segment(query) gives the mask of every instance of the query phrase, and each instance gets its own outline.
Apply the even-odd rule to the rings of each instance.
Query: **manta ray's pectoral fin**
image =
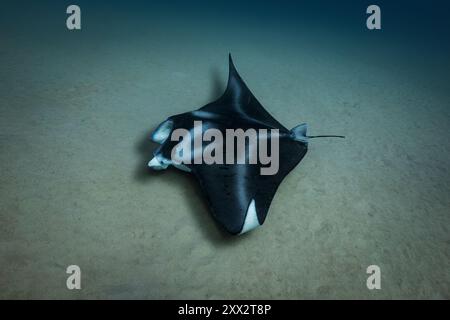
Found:
[[[252,230],[260,226],[259,220],[257,215],[255,201],[253,198],[249,205],[241,232],[238,234],[240,235],[247,232]]]
[[[199,109],[206,112],[217,115],[228,116],[232,115],[241,119],[254,121],[268,125],[268,126],[282,130],[289,131],[268,113],[251,92],[239,74],[234,64],[230,53],[229,58],[229,72],[227,88],[221,97],[217,100]]]
[[[236,235],[248,232],[264,224],[268,211],[277,189],[285,177],[301,160],[307,152],[307,145],[294,140],[288,134],[279,138],[279,167],[275,173],[267,175],[261,174],[262,164],[232,164],[196,165],[192,166],[192,172],[198,181],[206,198],[212,214],[216,221],[226,230],[230,233]]]
[[[240,76],[236,69],[232,59],[231,54],[229,54],[229,75],[228,80],[227,87],[223,96],[223,98],[227,99],[229,103],[231,103],[234,105],[241,105],[246,104],[250,100],[252,95],[250,91],[245,83]]]

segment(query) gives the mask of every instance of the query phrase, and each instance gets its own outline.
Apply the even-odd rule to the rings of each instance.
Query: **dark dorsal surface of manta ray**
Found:
[[[230,54],[229,59],[229,75],[227,87],[222,96],[217,100],[208,104],[197,110],[172,116],[158,126],[152,134],[152,140],[161,145],[154,153],[154,158],[148,163],[149,167],[155,170],[165,169],[170,165],[182,170],[190,172],[198,181],[208,203],[212,215],[219,224],[232,234],[242,234],[264,224],[270,205],[279,185],[290,171],[303,159],[308,149],[308,139],[313,137],[306,135],[306,124],[299,125],[290,130],[286,128],[267,112],[250,91],[236,70]],[[180,128],[193,131],[194,121],[201,121],[203,130],[210,128],[216,129],[225,134],[226,129],[278,129],[278,150],[279,158],[278,170],[275,174],[267,175],[262,175],[260,169],[264,167],[261,163],[251,164],[216,164],[194,164],[194,161],[189,164],[175,164],[172,160],[172,151],[178,142],[169,138],[174,130]],[[258,140],[263,138],[258,135]]]

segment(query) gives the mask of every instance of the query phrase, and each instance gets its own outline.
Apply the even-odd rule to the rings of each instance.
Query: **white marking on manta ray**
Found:
[[[148,167],[152,168],[154,170],[166,170],[169,165],[173,165],[176,168],[183,171],[190,172],[191,172],[191,169],[186,166],[182,164],[178,164],[174,163],[170,160],[167,159],[160,156],[155,156],[152,160],[148,162]]]
[[[256,211],[255,201],[253,198],[248,208],[243,227],[240,233],[238,234],[240,235],[247,232],[260,226],[260,225]]]
[[[169,136],[172,130],[173,126],[173,122],[171,120],[167,120],[161,124],[152,135],[152,139],[154,142],[162,144]]]
[[[148,162],[148,167],[149,167],[155,170],[163,170],[167,168],[168,166],[169,165],[163,162],[160,162],[158,158],[155,156],[152,160]]]

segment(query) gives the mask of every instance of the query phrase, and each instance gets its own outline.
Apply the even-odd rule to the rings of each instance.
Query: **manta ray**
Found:
[[[189,172],[197,179],[208,203],[210,211],[213,217],[225,230],[234,235],[245,233],[263,224],[267,216],[271,202],[279,186],[288,173],[296,167],[307,153],[309,139],[319,137],[344,137],[342,136],[307,136],[307,125],[303,123],[289,130],[268,113],[251,92],[238,73],[236,69],[230,53],[228,83],[225,91],[220,98],[194,111],[183,113],[169,117],[154,130],[150,138],[160,146],[153,153],[154,157],[149,161],[148,166],[155,170],[162,170],[171,165],[181,170]],[[186,163],[174,162],[173,153],[177,148],[178,141],[169,139],[176,130],[182,128],[190,132],[194,132],[194,124],[200,120],[203,126],[201,130],[214,129],[225,134],[226,130],[233,129],[243,129],[270,130],[271,134],[265,135],[258,134],[256,141],[277,139],[279,165],[276,173],[268,175],[261,174],[262,163],[219,163],[209,164],[192,161]],[[246,148],[256,148],[255,141],[246,141]],[[194,140],[195,134],[184,138]],[[202,144],[199,148],[206,149],[207,145]],[[186,142],[193,145],[193,141]]]

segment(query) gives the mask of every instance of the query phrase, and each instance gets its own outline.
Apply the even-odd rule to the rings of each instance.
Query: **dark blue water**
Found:
[[[438,0],[432,2],[415,0],[377,1],[286,1],[186,1],[177,0],[169,1],[74,1],[47,1],[2,1],[1,19],[2,33],[18,31],[48,32],[52,29],[64,24],[65,8],[71,3],[77,4],[81,7],[83,16],[83,28],[87,31],[102,25],[108,25],[112,28],[127,24],[132,24],[138,21],[155,19],[169,21],[176,25],[187,23],[199,24],[206,29],[214,29],[220,26],[233,26],[245,29],[251,26],[257,26],[264,30],[268,28],[278,29],[282,33],[290,32],[294,33],[300,29],[319,27],[332,32],[356,35],[366,34],[365,21],[367,16],[365,12],[368,5],[375,4],[381,8],[382,16],[382,30],[372,33],[370,37],[383,37],[405,39],[417,47],[432,46],[436,49],[443,46],[448,50],[450,31],[450,5],[448,1]]]

